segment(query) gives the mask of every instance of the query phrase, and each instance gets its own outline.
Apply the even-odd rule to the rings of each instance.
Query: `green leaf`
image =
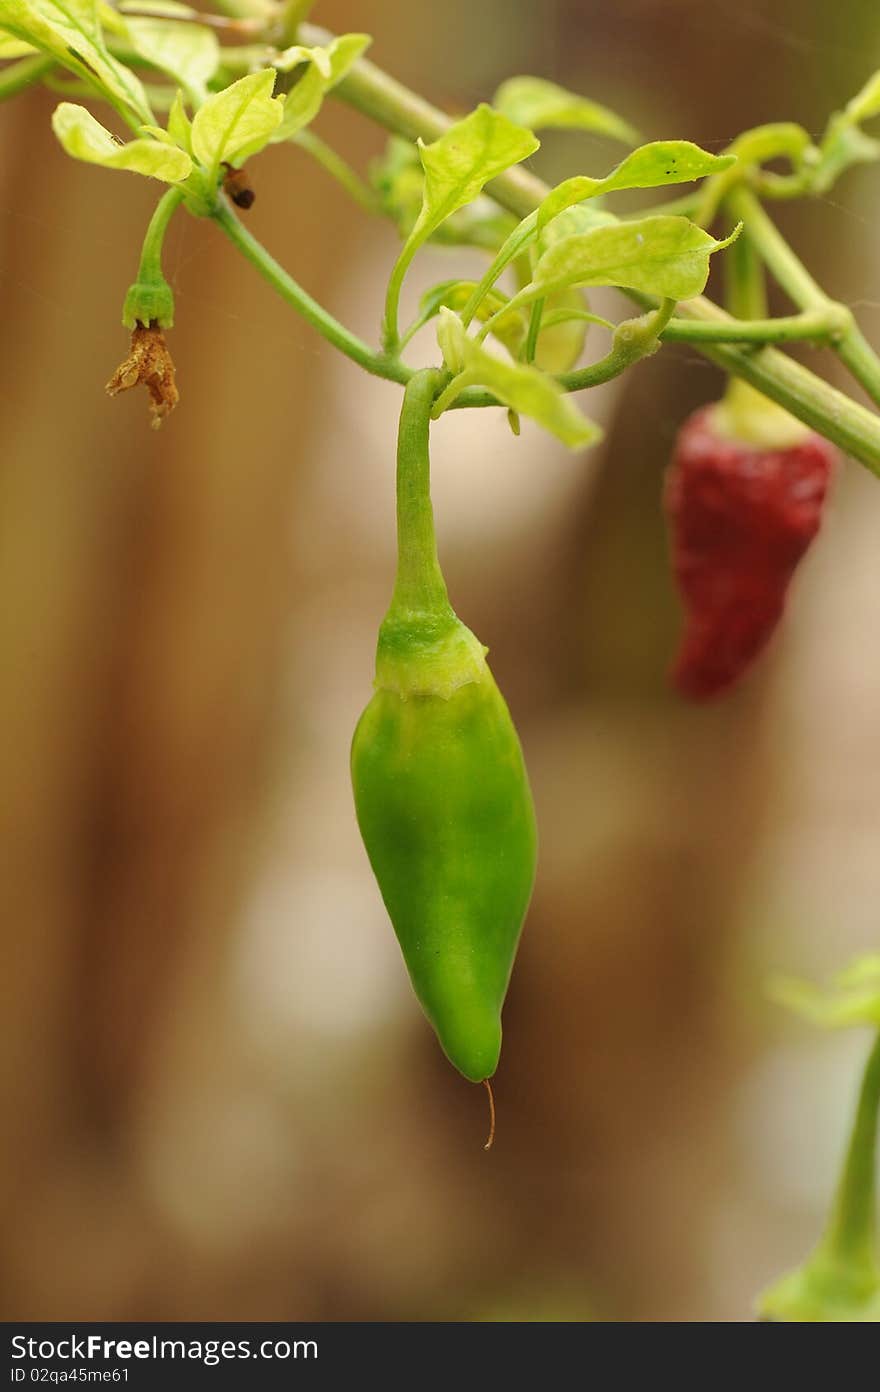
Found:
[[[185,110],[181,92],[178,90],[168,115],[167,126],[168,137],[181,148],[192,154],[192,124]]]
[[[557,373],[568,371],[580,357],[589,323],[596,323],[612,329],[608,321],[589,312],[579,291],[573,290],[549,299],[544,313],[535,364],[545,372]],[[524,310],[515,308],[505,313],[510,298],[493,287],[481,299],[475,316],[483,322],[494,316],[491,332],[515,360],[520,356],[528,334],[528,316]],[[451,280],[432,287],[422,296],[417,316],[406,332],[407,341],[446,306],[458,315],[468,304],[477,283],[470,280]]]
[[[118,11],[123,15],[133,12],[140,16],[144,14],[156,17],[187,18],[199,21],[199,12],[193,8],[176,0],[123,0],[118,6]]]
[[[275,66],[282,71],[288,71],[304,63],[308,64],[307,70],[285,96],[283,118],[272,138],[275,143],[289,139],[313,121],[321,108],[325,95],[343,79],[351,67],[369,46],[372,41],[367,34],[352,33],[339,36],[325,47],[306,48],[298,45],[286,50],[275,61]]]
[[[97,86],[122,113],[136,117],[139,123],[149,123],[153,118],[142,84],[132,71],[113,58],[106,46],[101,28],[97,0],[2,0],[2,17],[4,28],[15,37],[31,44],[54,57],[59,63]]]
[[[282,119],[283,101],[272,96],[276,76],[275,69],[269,68],[247,75],[207,100],[194,116],[191,135],[193,153],[198,162],[215,178],[222,162],[241,164],[268,144]]]
[[[441,308],[438,329],[438,342],[449,370],[456,376],[456,387],[483,386],[517,414],[529,416],[572,449],[594,444],[602,435],[601,429],[582,415],[572,398],[565,393],[553,379],[536,368],[522,364],[506,362],[495,357],[467,334],[459,318],[447,308]]]
[[[0,29],[0,60],[12,59],[33,54],[37,51],[32,44],[14,37]]]
[[[415,144],[397,137],[391,138],[382,157],[370,166],[370,183],[378,195],[382,212],[392,219],[404,239],[410,234],[421,211],[424,189],[424,173]],[[515,224],[515,219],[486,196],[481,195],[453,214],[432,234],[432,240],[443,245],[468,245],[494,252],[499,248]]]
[[[516,76],[504,82],[496,93],[492,105],[515,123],[534,131],[547,128],[575,128],[609,135],[630,144],[637,143],[639,136],[632,126],[607,108],[577,95],[549,81],[532,76]]]
[[[185,90],[195,105],[203,103],[208,97],[208,83],[218,68],[221,56],[219,42],[214,32],[204,26],[154,18],[133,17],[126,20],[125,33],[136,53],[152,65],[169,76]]]
[[[383,329],[383,339],[386,349],[393,350],[397,337],[397,315],[401,288],[406,271],[419,247],[453,214],[477,197],[486,183],[539,148],[538,138],[483,103],[431,145],[418,144],[424,175],[423,197],[420,212],[399,256],[389,280]]]
[[[52,118],[54,132],[67,153],[76,159],[106,167],[135,172],[171,183],[178,183],[187,178],[192,166],[189,156],[183,151],[153,139],[138,139],[122,144],[83,107],[63,101],[56,109]]]
[[[833,981],[836,987],[845,989],[870,985],[880,989],[880,954],[867,954],[854,960],[834,976]]]
[[[419,141],[419,152],[425,176],[422,210],[410,237],[420,243],[427,238],[446,218],[476,197],[485,184],[508,168],[533,154],[541,143],[531,134],[485,104],[481,104],[476,110],[453,126],[442,137],[428,146]]]
[[[589,324],[598,322],[608,324],[588,311],[582,291],[576,289],[568,289],[546,298],[535,355],[535,366],[546,372],[555,374],[570,371],[580,358],[584,348]]]
[[[478,317],[484,321],[497,314],[492,330],[493,335],[508,351],[513,357],[517,356],[526,338],[528,322],[524,311],[514,309],[509,315],[503,312],[508,302],[508,297],[498,290],[491,289],[482,300],[478,312]],[[443,307],[451,309],[458,315],[468,302],[477,282],[466,280],[444,282],[433,287],[422,296],[418,313],[407,334],[408,339],[419,329],[439,314]]]
[[[540,248],[542,252],[556,242],[568,236],[593,230],[594,228],[619,225],[620,219],[609,211],[600,206],[597,200],[573,205],[554,217],[543,227],[540,239]]]
[[[544,199],[539,210],[538,227],[540,232],[549,221],[571,206],[597,196],[620,190],[653,188],[693,181],[724,171],[736,163],[734,155],[713,155],[689,141],[662,141],[645,144],[628,156],[606,176],[598,179],[587,176],[576,176],[563,182]]]
[[[793,1010],[813,1023],[825,1028],[843,1028],[859,1025],[880,1025],[880,956],[875,954],[858,959],[832,979],[831,989],[824,990],[810,983],[791,978],[777,978],[769,983],[768,990],[771,998]]]
[[[587,286],[613,285],[676,300],[689,299],[702,293],[708,277],[710,255],[728,245],[739,233],[739,228],[727,239],[719,241],[684,217],[658,216],[631,222],[624,222],[565,237],[548,248],[539,259],[534,269],[532,282],[514,297],[514,304],[526,303],[574,285]]]

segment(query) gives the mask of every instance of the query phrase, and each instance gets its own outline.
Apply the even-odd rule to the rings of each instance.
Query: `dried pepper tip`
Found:
[[[686,616],[685,630],[672,671],[673,684],[686,697],[700,701],[718,696],[737,683],[771,638],[783,614],[788,588],[795,570],[818,531],[837,452],[829,442],[813,432],[769,414],[758,432],[753,420],[748,431],[737,430],[725,402],[696,411],[682,426],[667,476],[664,501],[669,525],[673,569]]]
[[[147,326],[138,323],[132,331],[129,355],[120,365],[106,386],[107,392],[112,396],[141,384],[147,388],[150,398],[151,428],[158,429],[165,418],[177,405],[179,398],[175,377],[175,366],[159,324],[154,320]]]

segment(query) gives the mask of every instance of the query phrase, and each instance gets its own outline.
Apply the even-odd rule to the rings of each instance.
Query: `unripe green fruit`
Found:
[[[378,638],[376,690],[354,733],[351,762],[356,810],[361,833],[417,995],[450,1061],[471,1081],[480,1082],[495,1073],[501,1046],[501,1011],[535,875],[536,835],[533,805],[519,740],[508,710],[485,660],[485,649],[452,612],[436,558],[428,486],[427,434],[436,374],[420,374],[408,387],[401,427],[398,476],[400,563],[393,601]]]

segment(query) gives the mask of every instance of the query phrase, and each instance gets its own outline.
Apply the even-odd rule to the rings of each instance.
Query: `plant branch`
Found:
[[[700,342],[699,352],[727,373],[741,377],[751,385],[837,445],[880,478],[880,418],[774,347],[744,348],[728,343]],[[678,304],[679,315],[692,322],[720,325],[733,323],[721,308],[702,297]]]
[[[744,221],[750,238],[773,275],[792,300],[804,310],[835,309],[840,317],[840,329],[831,345],[840,358],[874,401],[880,404],[880,360],[861,332],[847,307],[836,303],[823,291],[783,237],[754,194],[746,188],[740,187],[730,193],[728,203],[733,213]]]
[[[221,197],[212,213],[213,219],[233,244],[287,302],[331,344],[373,375],[405,384],[412,374],[412,370],[399,363],[375,353],[366,343],[351,332],[309,295],[269,253],[231,211],[225,199]]]
[[[698,331],[692,340],[701,353],[729,373],[739,375],[811,427],[824,435],[880,475],[880,419],[772,347],[750,352],[730,345],[737,335],[730,317],[703,296],[680,304],[677,319],[715,326],[710,331]],[[367,60],[359,59],[333,93],[393,133],[412,139],[435,140],[452,125],[450,118]],[[522,219],[534,211],[548,192],[547,185],[526,170],[513,167],[488,184],[485,191],[506,209]],[[307,23],[300,28],[301,40],[308,44],[327,44],[333,35]],[[727,343],[715,343],[714,337],[726,325],[729,332]],[[685,331],[670,324],[668,337]],[[852,358],[859,356],[850,348]]]
[[[350,165],[329,145],[307,128],[298,132],[292,143],[301,147],[333,178],[337,181],[356,202],[368,212],[373,213],[377,211],[378,201],[373,192]]]
[[[708,343],[751,344],[755,345],[800,342],[830,343],[839,332],[839,316],[819,309],[790,316],[752,320],[724,319],[691,322],[680,317],[673,318],[661,336],[664,342],[682,342],[698,346]]]

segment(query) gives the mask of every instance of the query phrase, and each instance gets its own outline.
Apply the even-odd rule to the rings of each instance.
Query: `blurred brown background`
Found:
[[[748,1320],[752,1295],[813,1241],[832,1181],[864,1039],[814,1036],[763,1000],[768,972],[824,973],[877,942],[880,704],[878,484],[848,466],[826,530],[799,577],[785,634],[741,691],[713,710],[685,709],[664,687],[677,621],[658,503],[660,477],[678,421],[721,388],[719,376],[687,351],[667,350],[585,404],[608,428],[603,449],[575,458],[530,427],[514,442],[501,415],[445,417],[435,434],[436,501],[442,555],[455,607],[487,643],[521,731],[538,803],[543,851],[538,884],[506,1011],[495,1151],[484,1155],[485,1097],[447,1067],[415,1003],[353,820],[347,762],[350,733],[370,690],[374,640],[392,578],[395,387],[368,379],[300,322],[211,228],[179,215],[167,241],[181,407],[157,435],[139,393],[111,402],[101,390],[126,346],[118,315],[156,192],[147,182],[69,162],[50,135],[51,94],[33,91],[0,110],[0,410],[0,930],[2,934],[2,1310],[8,1318]],[[427,6],[414,0],[319,0],[317,21],[375,34],[373,58],[440,103],[463,112],[513,72],[539,72],[625,112],[650,136],[685,136],[717,149],[748,124],[794,118],[814,132],[880,62],[880,18],[873,0],[486,0]],[[368,220],[299,150],[276,148],[256,165],[259,195],[249,224],[298,279],[359,332],[375,341],[395,233]],[[880,338],[877,169],[853,171],[827,201],[786,210],[785,227],[832,293],[858,307],[868,336]],[[549,177],[611,166],[620,150],[574,135],[548,138],[534,165]],[[383,139],[355,114],[328,102],[317,129],[362,168]],[[424,256],[409,290],[458,272],[436,250]]]

